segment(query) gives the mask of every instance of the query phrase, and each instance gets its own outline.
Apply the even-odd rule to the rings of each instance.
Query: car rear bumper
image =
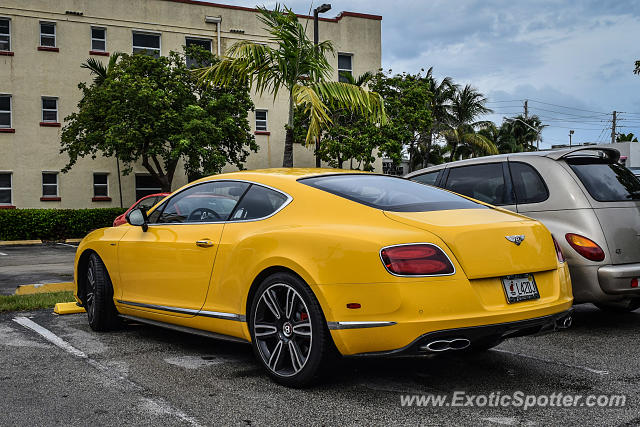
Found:
[[[640,278],[640,263],[636,263],[632,264],[610,265],[602,266],[598,268],[598,279],[600,286],[605,293],[615,295],[624,295],[640,297],[640,287],[631,288],[631,280],[635,278]]]
[[[429,332],[420,336],[406,346],[396,349],[384,351],[352,354],[351,356],[384,356],[432,354],[458,350],[471,349],[493,344],[509,338],[546,333],[570,327],[572,321],[573,309],[554,314],[536,318],[510,322]]]

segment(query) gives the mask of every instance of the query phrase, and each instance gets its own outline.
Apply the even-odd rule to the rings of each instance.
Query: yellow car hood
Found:
[[[492,209],[462,209],[420,212],[385,212],[386,216],[393,220],[431,232],[441,238],[450,248],[469,279],[503,276],[513,274],[530,273],[555,269],[558,264],[554,245],[550,233],[541,223],[512,214]],[[507,238],[509,236],[524,236],[524,240],[518,245]]]

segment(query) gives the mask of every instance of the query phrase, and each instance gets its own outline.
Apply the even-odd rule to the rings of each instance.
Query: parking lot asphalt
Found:
[[[73,267],[76,245],[51,243],[51,244],[16,246],[0,246],[0,294],[12,294],[18,285],[42,283],[67,282],[73,280]]]
[[[438,425],[640,425],[640,375],[637,332],[640,327],[640,312],[621,315],[606,314],[589,305],[577,307],[572,329],[542,336],[511,339],[493,350],[478,354],[448,354],[431,357],[383,359],[345,359],[335,363],[319,385],[303,390],[289,389],[273,383],[254,359],[250,347],[181,333],[156,327],[132,323],[115,332],[95,333],[87,326],[86,315],[54,316],[49,310],[26,313],[4,313],[0,320],[0,425],[118,425],[285,425],[300,424],[325,425],[419,424]],[[407,407],[401,405],[401,395],[409,394],[453,396],[456,391],[468,395],[511,394],[519,391],[527,395],[550,395],[557,393],[581,395],[619,394],[626,396],[626,406],[622,408],[572,407],[536,407],[525,410],[521,407]]]

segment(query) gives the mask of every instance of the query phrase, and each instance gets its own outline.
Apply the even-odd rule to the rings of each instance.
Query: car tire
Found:
[[[335,350],[320,304],[308,285],[296,275],[284,272],[271,275],[260,284],[253,297],[249,315],[249,325],[254,353],[271,377],[280,384],[291,387],[304,387],[316,381],[324,366]]]
[[[118,314],[113,301],[113,288],[112,283],[106,268],[102,260],[96,253],[92,253],[89,257],[86,267],[85,275],[85,301],[84,305],[86,310],[90,327],[95,331],[108,331],[116,328],[119,324]]]
[[[640,297],[635,299],[631,299],[619,302],[601,303],[594,303],[599,309],[606,312],[617,313],[626,313],[634,311],[640,308]]]

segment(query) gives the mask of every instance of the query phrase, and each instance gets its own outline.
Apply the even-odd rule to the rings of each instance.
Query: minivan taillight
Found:
[[[558,261],[561,263],[565,262],[566,259],[565,258],[561,248],[560,247],[556,239],[552,236],[553,241],[557,256]]]
[[[451,262],[447,256],[438,246],[431,244],[409,244],[383,248],[380,253],[382,261],[389,272],[396,275],[407,276],[417,276],[444,275],[453,274],[455,270]]]
[[[584,257],[592,261],[601,261],[605,259],[605,254],[601,247],[596,243],[586,237],[576,234],[571,233],[567,233],[565,236],[567,241],[571,246],[577,252]]]

